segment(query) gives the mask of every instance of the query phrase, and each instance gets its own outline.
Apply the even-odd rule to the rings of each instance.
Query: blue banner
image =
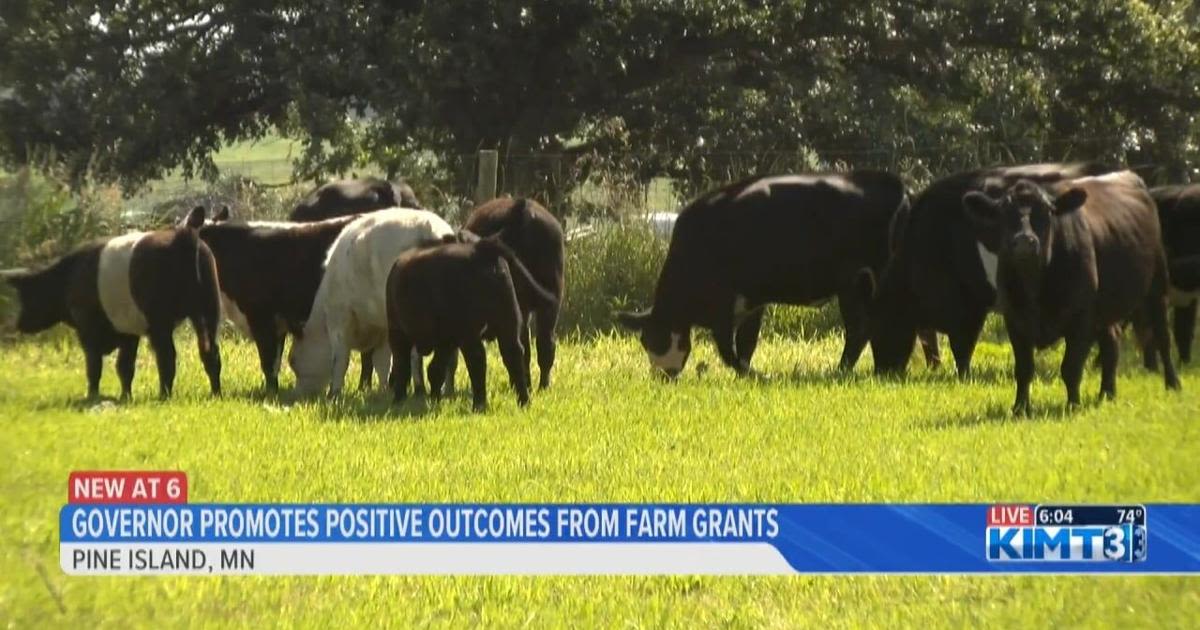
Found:
[[[672,544],[743,545],[745,549],[774,549],[793,571],[804,573],[1200,573],[1200,504],[1150,504],[1130,509],[1090,510],[1075,524],[1071,506],[1040,511],[1031,506],[993,506],[985,504],[453,504],[256,504],[90,505],[65,505],[60,514],[60,542],[65,546],[119,544],[277,544],[327,546],[331,544],[458,543],[512,546],[526,543],[612,546],[647,543],[646,549],[670,549]],[[1111,523],[1096,522],[1096,514],[1113,514]],[[1088,506],[1077,507],[1081,518]]]

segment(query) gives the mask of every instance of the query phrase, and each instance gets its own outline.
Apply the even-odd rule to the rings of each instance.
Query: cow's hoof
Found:
[[[1179,380],[1177,376],[1173,376],[1166,381],[1166,388],[1171,390],[1175,390],[1177,391],[1182,389],[1181,381]]]
[[[1018,417],[1028,417],[1032,415],[1032,405],[1028,402],[1014,404],[1012,411],[1012,415]]]

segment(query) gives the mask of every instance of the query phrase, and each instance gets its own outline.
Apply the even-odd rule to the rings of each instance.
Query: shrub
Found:
[[[564,304],[559,322],[559,331],[586,336],[612,330],[615,326],[614,312],[621,310],[645,308],[650,305],[654,289],[666,252],[666,242],[655,236],[646,224],[604,223],[588,234],[571,239],[566,246],[566,287]]]

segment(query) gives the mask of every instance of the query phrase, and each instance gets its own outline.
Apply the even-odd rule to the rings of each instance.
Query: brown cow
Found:
[[[536,333],[538,362],[540,371],[539,389],[549,387],[556,352],[555,329],[564,292],[564,234],[561,226],[552,214],[535,201],[526,199],[498,198],[480,205],[471,212],[464,226],[466,230],[483,237],[496,235],[513,250],[539,285],[557,298],[552,302],[541,301],[532,296],[523,294],[518,285],[518,295],[522,316],[520,335],[525,354],[524,362],[527,381],[531,382],[530,366],[533,349],[530,343],[529,319],[531,315]]]

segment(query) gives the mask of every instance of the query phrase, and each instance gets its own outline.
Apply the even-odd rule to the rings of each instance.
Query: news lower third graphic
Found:
[[[69,575],[217,575],[558,574],[720,575],[921,573],[926,574],[1200,574],[1200,504],[1071,505],[1056,504],[258,504],[189,502],[187,476],[181,472],[84,471],[70,474],[67,503],[60,512],[60,565]]]

